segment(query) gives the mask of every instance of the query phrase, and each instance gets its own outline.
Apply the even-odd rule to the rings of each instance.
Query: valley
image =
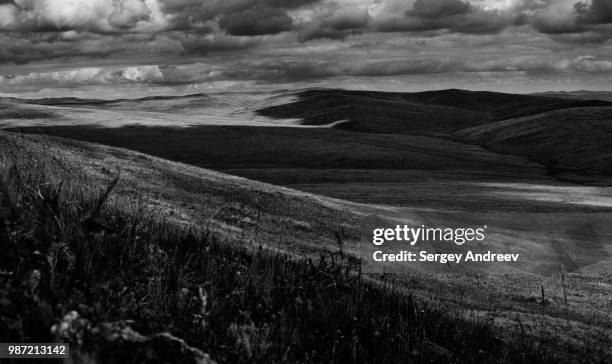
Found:
[[[71,169],[81,169],[106,181],[119,170],[123,181],[118,191],[160,211],[173,220],[189,225],[206,225],[232,238],[298,257],[316,257],[323,252],[343,254],[362,261],[362,269],[374,277],[383,272],[394,272],[398,284],[425,301],[441,302],[472,318],[483,315],[500,327],[515,330],[527,327],[540,335],[562,337],[566,342],[612,343],[608,325],[612,309],[612,245],[612,195],[610,162],[612,125],[609,101],[449,90],[409,94],[315,89],[299,91],[199,95],[135,100],[2,100],[0,119],[2,138],[42,153],[70,153]],[[366,261],[375,247],[361,242],[362,220],[374,216],[384,222],[434,226],[489,226],[485,243],[460,247],[428,242],[418,247],[434,254],[500,253],[521,256],[516,262],[464,264],[431,262],[414,265],[376,266]]]

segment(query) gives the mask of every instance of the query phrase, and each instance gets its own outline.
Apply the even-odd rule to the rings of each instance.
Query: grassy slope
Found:
[[[146,335],[168,330],[205,351],[220,362],[258,362],[281,361],[316,362],[393,362],[410,358],[415,362],[557,362],[561,360],[604,360],[605,356],[594,348],[556,347],[553,342],[542,341],[538,347],[531,336],[517,336],[504,344],[484,321],[465,320],[448,309],[444,311],[415,302],[399,288],[389,290],[353,274],[329,259],[298,261],[259,249],[253,238],[273,238],[265,233],[243,234],[254,205],[261,212],[257,226],[289,240],[299,235],[308,240],[324,239],[314,244],[320,253],[326,234],[352,219],[339,203],[233,177],[110,148],[35,137],[21,138],[0,132],[1,173],[0,218],[4,221],[0,233],[4,246],[1,281],[2,340],[50,341],[49,327],[69,310],[75,309],[94,323],[130,319],[134,328]],[[121,179],[101,209],[96,201],[120,164],[122,168]],[[85,342],[81,349],[96,357],[96,345]],[[189,227],[189,221],[205,221],[214,219],[214,224]],[[198,207],[199,219],[189,213],[189,202]],[[231,212],[219,213],[219,207],[226,207]]]
[[[437,105],[414,102],[405,99],[407,94],[397,93],[368,92],[337,90],[308,90],[297,93],[298,100],[294,102],[266,107],[256,110],[259,115],[275,118],[299,118],[307,125],[325,125],[340,121],[336,128],[366,132],[388,134],[430,134],[442,133],[476,124],[485,116],[481,113],[445,105]]]
[[[212,126],[196,126],[188,128],[176,128],[135,126],[119,128],[105,128],[70,126],[52,126],[46,127],[18,128],[20,132],[46,134],[122,147],[193,165],[218,168],[253,167],[272,168],[293,167],[319,169],[391,169],[462,170],[483,169],[529,173],[542,172],[542,167],[519,157],[506,156],[488,152],[477,146],[472,146],[434,137],[356,133],[327,129],[304,129],[285,127]]]
[[[371,133],[391,133],[403,135],[433,135],[452,138],[458,134],[461,141],[484,146],[492,151],[509,155],[522,155],[549,167],[549,174],[587,183],[610,184],[596,175],[600,172],[609,173],[611,149],[608,143],[610,101],[529,95],[523,95],[457,90],[446,90],[415,93],[389,93],[337,90],[310,90],[297,93],[298,99],[293,102],[261,108],[257,112],[261,115],[274,118],[298,118],[308,125],[327,125],[336,121],[335,128]]]
[[[437,208],[446,209],[451,205],[447,196],[455,196],[457,208],[479,211],[492,207],[494,211],[511,206],[513,210],[558,211],[560,204],[543,201],[534,206],[534,201],[501,199],[493,206],[481,196],[497,196],[501,193],[519,196],[528,193],[540,200],[543,191],[523,191],[521,187],[502,189],[497,186],[483,186],[464,191],[462,185],[453,184],[454,168],[473,169],[477,173],[483,168],[482,159],[487,173],[497,173],[506,169],[518,172],[526,182],[534,182],[531,170],[516,167],[526,163],[524,158],[513,159],[489,153],[479,148],[448,142],[442,139],[411,136],[372,135],[329,130],[297,130],[286,128],[260,129],[207,127],[188,129],[149,128],[139,127],[113,130],[80,128],[41,129],[57,134],[123,146],[185,162],[222,167],[251,167],[256,160],[267,173],[275,174],[278,167],[307,167],[302,171],[310,178],[317,174],[333,174],[332,179],[346,180],[349,173],[365,173],[346,169],[350,167],[377,168],[390,166],[388,170],[367,171],[366,186],[337,185],[338,193],[331,194],[351,199],[362,193],[368,202],[391,203],[403,194],[411,194],[407,200],[430,207],[434,196]],[[159,211],[173,212],[170,218],[176,221],[207,221],[222,204],[214,201],[229,201],[228,206],[210,224],[233,239],[251,239],[276,247],[297,247],[299,253],[317,253],[320,249],[335,248],[335,233],[345,225],[349,234],[355,223],[344,203],[315,197],[313,204],[287,203],[284,192],[264,198],[265,209],[258,208],[259,202],[250,200],[250,193],[236,194],[233,187],[223,188],[232,178],[211,181],[212,173],[182,165],[179,173],[168,173],[164,170],[178,168],[175,164],[139,156],[128,171],[128,179],[137,178],[144,189],[131,188],[135,201],[142,192]],[[555,276],[545,283],[547,296],[554,295],[554,305],[542,309],[534,292],[539,292],[541,277],[535,275],[525,282],[523,274],[503,272],[499,287],[490,281],[485,289],[474,289],[474,284],[462,271],[445,285],[425,280],[421,277],[412,279],[410,284],[436,298],[468,304],[488,312],[491,296],[499,297],[506,321],[534,322],[528,330],[550,331],[553,335],[568,334],[583,344],[582,337],[606,336],[599,331],[597,319],[582,316],[606,312],[606,286],[599,272],[571,275],[570,299],[573,321],[562,310],[563,294]],[[516,235],[532,217],[507,216],[496,213],[477,217],[474,221],[489,221],[494,217],[496,225],[515,220],[517,224],[503,233],[504,244],[521,243],[532,260],[528,263],[551,262],[547,255],[551,253],[531,231]],[[555,213],[551,217],[550,231],[575,223],[596,224],[595,236],[608,215],[575,214],[561,217]],[[441,168],[446,174],[434,175],[432,183],[406,184],[404,178],[415,178],[414,172],[400,173],[396,168],[429,168]],[[93,156],[103,156],[107,161],[90,170],[95,172],[109,162],[106,150],[115,152],[115,163],[123,164],[135,158],[134,154],[96,147]],[[280,208],[263,222],[256,217],[261,209],[265,216],[276,207],[276,198],[281,198]],[[391,176],[402,188],[381,188],[380,182]],[[280,184],[295,177],[297,184],[304,178],[291,172],[289,177],[280,176]],[[321,200],[333,208],[318,218]],[[472,162],[449,158],[449,154],[458,152]],[[153,170],[143,169],[140,161],[152,161]],[[563,210],[576,211],[580,206],[565,204]],[[451,220],[439,220],[440,224],[457,223],[455,215]],[[310,168],[330,168],[342,168],[342,170],[319,170],[315,173]],[[441,187],[436,183],[441,178],[451,182]],[[381,189],[388,195],[388,201],[380,198]],[[207,213],[199,213],[202,207],[212,206]],[[463,182],[472,181],[472,176],[458,178]],[[75,153],[85,146],[76,142]],[[326,186],[321,188],[321,193],[328,193],[330,189]],[[202,186],[198,178],[204,178],[208,182]],[[290,236],[283,243],[278,236]],[[105,173],[107,182],[114,173]],[[466,297],[473,292],[481,292],[474,297]],[[254,172],[253,176],[258,179],[262,172]],[[293,215],[284,220],[286,211]],[[185,180],[190,187],[183,191]],[[234,204],[236,199],[249,201]],[[422,173],[426,181],[431,174]],[[567,193],[562,193],[559,198],[566,199]],[[547,194],[555,191],[544,187]],[[267,185],[269,191],[279,191]],[[581,202],[585,197],[578,191]],[[64,145],[56,151],[63,153]],[[222,148],[225,154],[216,154]],[[574,311],[583,311],[576,317]]]
[[[337,128],[365,132],[422,135],[447,134],[458,130],[492,121],[535,114],[552,110],[590,106],[607,106],[612,104],[605,101],[571,100],[550,97],[456,90],[447,90],[413,93],[395,93],[337,90],[308,90],[297,93],[298,101],[261,108],[257,112],[261,115],[274,118],[298,118],[308,125],[326,125],[334,122],[345,121],[336,125]]]
[[[67,140],[56,141],[36,136],[21,138],[2,132],[1,137],[3,153],[7,154],[7,149],[24,148],[37,157],[58,158],[56,162],[65,165],[64,172],[82,171],[89,183],[100,188],[119,173],[122,178],[114,192],[129,199],[142,209],[153,209],[162,213],[172,220],[187,224],[206,222],[209,226],[229,236],[241,236],[262,239],[269,239],[279,245],[305,242],[305,246],[319,241],[318,249],[335,239],[333,234],[349,221],[347,209],[336,201],[235,177],[119,149]],[[331,231],[327,236],[320,235],[320,231]]]
[[[561,169],[566,168],[612,174],[612,117],[611,119],[612,107],[599,107],[597,108],[579,108],[558,110],[521,118],[505,120],[465,129],[456,133],[461,139],[480,145],[497,152],[524,155]]]
[[[444,105],[487,113],[487,122],[538,114],[553,110],[582,107],[590,107],[611,106],[611,102],[594,99],[574,100],[569,100],[562,98],[532,95],[514,94],[480,91],[470,91],[454,89],[452,90],[446,90],[423,92],[411,94],[407,94],[406,99],[433,105]]]
[[[496,336],[481,320],[465,320],[450,304],[443,311],[425,306],[416,311],[413,302],[402,294],[379,291],[379,286],[342,273],[334,263],[298,263],[258,250],[260,245],[283,250],[293,255],[326,255],[325,251],[337,252],[336,235],[340,231],[346,241],[354,239],[355,219],[360,206],[288,190],[112,148],[33,136],[22,138],[0,132],[4,185],[12,202],[21,201],[17,220],[7,216],[7,199],[2,200],[2,215],[6,222],[2,237],[17,236],[13,258],[3,262],[4,270],[16,274],[2,281],[7,302],[28,308],[25,315],[17,319],[29,324],[18,335],[44,338],[45,328],[69,309],[75,308],[95,322],[130,318],[136,319],[135,328],[146,334],[167,329],[208,352],[217,360],[231,362],[288,358],[306,361],[305,352],[311,359],[341,361],[354,354],[367,361],[391,361],[411,355],[417,361],[440,360],[520,362],[557,360],[578,354],[601,359],[601,344],[593,343],[554,349],[557,353],[551,356],[545,348],[532,349],[534,331],[504,344],[493,338],[505,333],[498,331]],[[24,295],[20,283],[39,264],[47,285],[51,267],[32,262],[28,255],[33,249],[45,253],[51,249],[45,236],[58,236],[58,242],[78,251],[84,235],[93,239],[95,247],[83,262],[69,267],[87,266],[77,271],[66,269],[52,274],[62,277],[53,289],[65,293],[51,296],[42,288],[36,295],[44,304],[31,303],[31,294]],[[58,231],[50,216],[37,216],[38,211],[48,211],[37,198],[15,182],[15,174],[6,169],[15,161],[26,171],[17,173],[32,186],[42,186],[45,196],[52,193],[60,181],[64,181],[59,205],[52,207],[51,211],[60,211],[61,226],[71,226]],[[95,200],[97,193],[114,177],[119,165],[122,169],[121,178],[94,227],[84,229],[78,222]],[[211,287],[210,321],[206,330],[192,323],[198,310],[197,286]],[[219,246],[198,234],[200,227],[214,232],[215,240],[226,242]],[[181,294],[188,294],[186,307],[176,306]],[[100,296],[107,296],[106,305],[92,305]],[[76,283],[67,278],[82,275],[87,281]],[[19,268],[11,265],[19,260],[30,262]],[[196,228],[195,234],[185,231],[189,227]],[[7,315],[2,320],[14,320],[15,316]]]
[[[417,361],[442,360],[453,354],[473,359],[494,353],[466,353],[463,345],[454,342],[455,354],[420,336],[425,326],[430,336],[445,339],[448,325],[473,333],[472,343],[459,336],[462,344],[478,345],[487,328],[443,318],[439,312],[430,311],[416,318],[412,300],[363,285],[340,266],[329,262],[298,262],[248,247],[248,240],[232,238],[226,243],[219,243],[218,236],[199,229],[187,229],[167,220],[168,213],[135,208],[131,197],[121,185],[103,210],[96,206],[97,195],[95,185],[103,181],[86,169],[91,161],[107,157],[94,147],[81,154],[71,147],[60,152],[60,145],[52,143],[41,146],[41,139],[18,140],[2,134],[4,162],[2,168],[0,216],[3,221],[0,237],[3,241],[1,306],[2,336],[3,341],[51,341],[49,329],[67,310],[75,309],[94,322],[134,320],[133,327],[145,334],[168,330],[210,353],[219,362],[322,361],[343,362],[347,357],[372,362],[413,355]],[[216,180],[223,179],[223,188],[236,189],[232,199],[240,200],[240,187],[249,188],[251,194],[267,193],[259,186],[212,173],[202,179],[214,192]],[[81,350],[105,360],[105,353],[96,352],[99,343],[88,343],[86,334]],[[137,362],[136,357],[120,357],[121,362]],[[127,163],[127,173],[133,173],[134,164]],[[70,163],[81,163],[85,169],[81,170]],[[379,311],[380,305],[389,306],[389,311]],[[66,172],[79,174],[67,179]],[[106,160],[105,166],[112,166],[113,162]],[[245,245],[230,247],[237,242]]]

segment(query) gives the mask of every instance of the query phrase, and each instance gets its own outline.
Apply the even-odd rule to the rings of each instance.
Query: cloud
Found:
[[[234,35],[247,36],[271,34],[276,34],[281,32],[290,30],[292,25],[292,18],[282,9],[265,6],[258,6],[224,15],[219,22],[221,29],[225,30],[227,34]]]
[[[324,0],[84,0],[0,0],[0,33],[6,38],[9,33],[21,41],[12,44],[5,42],[0,52],[0,63],[17,63],[65,57],[102,57],[117,53],[130,52],[133,45],[125,45],[133,34],[140,34],[154,38],[167,40],[164,42],[150,41],[148,49],[137,44],[135,48],[146,53],[158,52],[165,53],[204,55],[210,52],[245,49],[261,43],[261,36],[294,30],[293,19],[288,13],[301,7],[317,3]],[[96,42],[100,49],[91,49],[88,43],[94,35],[106,36],[107,41],[119,44],[106,44],[101,38]],[[31,40],[41,33],[50,44],[32,44]],[[252,37],[254,39],[234,38],[230,36]],[[164,45],[168,45],[169,49],[160,49]]]
[[[587,55],[576,58],[573,63],[576,70],[584,72],[595,73],[607,73],[612,72],[612,60],[608,59],[598,59],[596,56]]]
[[[20,0],[15,0],[14,2],[0,5],[0,30],[22,32],[53,32],[73,30],[100,33],[111,33],[129,29],[133,31],[155,31],[164,29],[168,27],[168,22],[161,10],[158,0]]]
[[[464,15],[468,13],[470,9],[470,5],[468,2],[461,0],[416,0],[412,10],[407,11],[407,15],[419,18],[433,19],[437,19],[441,17],[445,17],[457,15]]]
[[[577,31],[557,33],[549,34],[551,39],[561,43],[578,44],[601,44],[605,43],[612,38],[612,31],[606,31],[605,32],[599,31],[593,31],[583,30],[581,31]]]
[[[4,34],[0,33],[0,63],[5,63],[10,62],[18,64],[23,64],[32,61],[47,60],[66,57],[73,57],[76,55],[80,57],[102,58],[112,54],[125,51],[126,47],[125,43],[112,37],[104,37],[87,33],[81,33],[73,31],[59,33],[33,33],[25,35],[21,35],[13,33]],[[132,42],[131,48],[138,48],[140,40],[133,36],[126,36],[123,41]]]
[[[535,29],[547,34],[563,34],[593,32],[604,33],[611,29],[601,27],[612,22],[612,3],[608,0],[593,0],[574,3],[569,0],[556,1],[546,0],[429,0],[239,0],[1,0],[0,5],[0,30],[19,32],[58,32],[73,31],[106,34],[112,33],[135,32],[191,31],[199,33],[222,31],[230,35],[253,36],[278,33],[293,30],[297,31],[302,41],[321,38],[344,39],[349,35],[371,31],[394,32],[422,32],[439,31],[478,34],[495,33],[512,26],[519,26],[531,23]],[[296,15],[296,10],[305,9],[311,13],[305,22]]]
[[[535,29],[545,34],[550,35],[552,39],[561,42],[584,44],[589,43],[603,43],[612,38],[612,3],[608,0],[590,0],[589,2],[565,3],[561,4],[555,3],[550,3],[548,7],[538,11],[533,15],[532,24]]]
[[[48,72],[32,72],[24,74],[0,76],[0,86],[4,90],[9,91],[35,87],[40,88],[71,88],[83,85],[100,85],[137,84],[168,85],[185,84],[218,80],[224,77],[223,69],[206,64],[196,63],[181,66],[153,65],[104,67],[86,67]]]
[[[160,0],[162,9],[171,20],[173,29],[192,30],[212,27],[224,30],[231,35],[250,35],[273,34],[290,29],[293,19],[287,14],[290,10],[316,3],[323,0],[209,0],[205,1],[199,0]]]
[[[339,77],[390,77],[410,75],[454,74],[461,73],[475,75],[489,73],[508,73],[530,75],[536,75],[574,73],[603,73],[612,71],[612,59],[603,58],[588,55],[572,58],[562,57],[543,58],[535,56],[528,56],[506,57],[488,60],[445,58],[432,59],[428,58],[376,60],[358,60],[346,61],[341,64],[332,61],[310,60],[293,60],[271,61],[257,64],[245,63],[238,63],[223,72],[224,77],[240,80],[260,80],[276,82],[292,82]]]
[[[48,61],[66,66],[73,62],[87,62],[91,65],[160,63],[154,68],[100,67],[67,74],[34,74],[20,80],[33,86],[38,82],[56,85],[69,84],[69,78],[74,77],[76,83],[156,83],[163,84],[250,80],[270,82],[294,82],[331,78],[384,77],[464,73],[470,75],[489,72],[515,72],[526,76],[540,74],[591,74],[607,72],[610,62],[605,56],[606,46],[602,44],[612,39],[611,7],[609,0],[434,0],[13,0],[0,0],[0,63],[37,63],[30,66],[9,66],[35,69]],[[180,64],[204,60],[217,65],[184,66]],[[160,59],[177,65],[170,67]],[[11,82],[21,79],[16,74]]]
[[[33,85],[44,86],[54,85],[57,86],[72,86],[80,84],[104,84],[122,82],[135,82],[139,83],[148,82],[164,82],[164,77],[158,66],[135,66],[118,69],[107,69],[96,67],[87,67],[70,70],[66,70],[51,72],[32,72],[24,75],[6,76],[1,79],[4,84],[10,87],[18,85],[25,86]]]
[[[21,90],[70,88],[104,86],[120,87],[134,85],[157,86],[204,85],[215,83],[242,83],[246,82],[265,83],[284,83],[317,82],[324,80],[371,79],[385,79],[391,82],[404,76],[439,77],[454,79],[460,76],[464,82],[494,76],[504,78],[504,73],[510,77],[543,77],[547,75],[597,75],[612,72],[612,58],[583,55],[574,58],[564,57],[551,57],[545,58],[534,56],[503,57],[486,60],[468,57],[464,58],[455,58],[375,59],[363,60],[356,58],[340,63],[330,59],[325,60],[292,58],[281,59],[267,58],[260,61],[200,62],[181,65],[170,65],[156,64],[136,66],[114,66],[86,67],[43,72],[34,71],[23,74],[0,76],[0,88],[5,92],[17,92]]]
[[[508,11],[494,10],[487,10],[481,6],[475,5],[463,0],[416,0],[411,8],[406,10],[403,17],[398,17],[393,14],[379,17],[375,22],[375,29],[382,32],[424,32],[439,31],[472,34],[493,34],[499,32],[515,23],[516,15]]]
[[[182,47],[181,53],[199,55],[205,55],[211,52],[218,51],[232,51],[245,49],[254,47],[261,43],[262,39],[258,37],[232,36],[220,33],[201,35],[185,33],[178,34],[174,34],[170,37],[179,41]]]
[[[331,9],[327,14],[320,15],[318,19],[302,25],[298,33],[300,42],[303,42],[315,39],[320,39],[343,40],[349,36],[363,33],[368,27],[372,18],[369,13],[367,8],[356,8],[351,9],[341,8]]]
[[[149,21],[151,18],[152,12],[143,0],[125,0],[120,2],[114,12],[109,15],[108,19],[109,25],[120,28],[134,28],[140,21]]]
[[[477,13],[465,15],[431,20],[415,18],[399,19],[392,19],[376,23],[376,30],[383,32],[417,32],[442,31],[472,34],[492,34],[497,33],[507,28],[510,23],[509,19],[493,14]]]
[[[612,23],[612,3],[608,0],[591,0],[590,2],[582,1],[574,5],[574,9],[578,15],[577,18],[577,23],[596,24],[605,24]]]
[[[285,62],[273,65],[267,65],[265,69],[274,71],[274,77],[280,77],[285,80],[298,80],[306,78],[343,77],[349,76],[356,77],[375,77],[453,73],[476,73],[505,72],[531,74],[535,75],[567,73],[604,73],[612,71],[612,59],[603,58],[587,55],[574,58],[544,58],[533,56],[508,57],[489,60],[444,58],[440,59],[422,58],[418,59],[361,61],[346,62],[342,65],[338,65],[332,62],[312,62],[300,61],[295,63]],[[252,74],[260,74],[254,70]]]
[[[3,1],[0,5],[0,30],[24,32],[57,31],[73,30],[100,33],[110,33],[128,30],[134,32],[150,32],[207,28],[207,21],[223,20],[221,25],[229,34],[240,35],[249,35],[270,34],[288,29],[293,21],[286,11],[319,1],[315,0],[210,0],[206,1],[186,0],[16,0],[11,2]]]

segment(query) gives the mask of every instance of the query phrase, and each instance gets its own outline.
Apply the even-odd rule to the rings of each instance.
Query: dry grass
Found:
[[[13,148],[6,148],[0,167],[0,237],[4,253],[0,259],[0,341],[46,342],[53,339],[49,329],[67,312],[75,310],[94,323],[133,320],[133,327],[145,335],[168,331],[210,354],[216,361],[232,363],[275,362],[374,362],[393,363],[403,360],[417,362],[555,362],[562,360],[604,362],[606,357],[594,350],[583,352],[534,341],[530,335],[517,336],[509,342],[502,342],[487,320],[466,320],[458,313],[419,303],[391,281],[382,286],[364,278],[347,262],[324,254],[318,259],[300,259],[273,253],[249,242],[204,228],[195,228],[167,218],[165,214],[134,203],[118,190],[124,188],[110,175],[105,186],[93,183],[91,173],[71,166],[70,159],[49,151],[44,144],[30,149],[42,148],[51,158],[43,159],[17,143]]]

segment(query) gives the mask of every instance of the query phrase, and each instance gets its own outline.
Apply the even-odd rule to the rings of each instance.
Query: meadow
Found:
[[[138,100],[2,100],[0,142],[3,182],[2,197],[3,240],[17,239],[2,275],[7,335],[50,338],[48,328],[59,322],[64,340],[92,339],[79,348],[86,355],[106,355],[98,344],[117,337],[139,353],[151,352],[151,343],[167,345],[220,362],[398,362],[398,358],[410,362],[608,362],[611,354],[612,264],[610,245],[612,196],[607,168],[608,103],[601,101],[450,91],[412,94],[361,93],[332,90],[311,90],[304,92],[226,94]],[[393,225],[397,224],[458,227],[488,225],[486,244],[469,246],[476,253],[520,253],[519,262],[476,265],[425,263],[380,273],[364,259],[372,249],[361,242],[363,219],[374,216]],[[467,247],[454,249],[435,243],[418,246],[434,254],[466,253]],[[21,307],[32,307],[32,317],[18,314]],[[104,305],[94,303],[99,297],[108,297]],[[122,351],[109,354],[127,360]],[[16,262],[29,262],[19,269]]]
[[[20,138],[2,133],[2,163],[0,167],[0,218],[3,223],[0,232],[4,253],[1,259],[1,339],[5,341],[44,342],[58,340],[70,342],[75,359],[111,362],[163,362],[184,355],[183,362],[207,362],[211,360],[230,363],[277,362],[375,362],[394,363],[399,359],[412,362],[553,362],[591,358],[592,362],[605,361],[605,352],[595,348],[557,347],[554,342],[524,334],[503,341],[487,319],[469,319],[459,312],[417,300],[404,285],[365,277],[353,261],[333,254],[320,254],[318,258],[300,259],[204,228],[173,221],[168,212],[155,212],[134,201],[145,197],[144,193],[138,197],[126,193],[122,176],[103,178],[75,165],[90,166],[94,157],[108,157],[95,149],[76,152],[69,147],[66,154],[56,154],[62,143],[41,138]],[[106,159],[105,168],[114,167]]]

